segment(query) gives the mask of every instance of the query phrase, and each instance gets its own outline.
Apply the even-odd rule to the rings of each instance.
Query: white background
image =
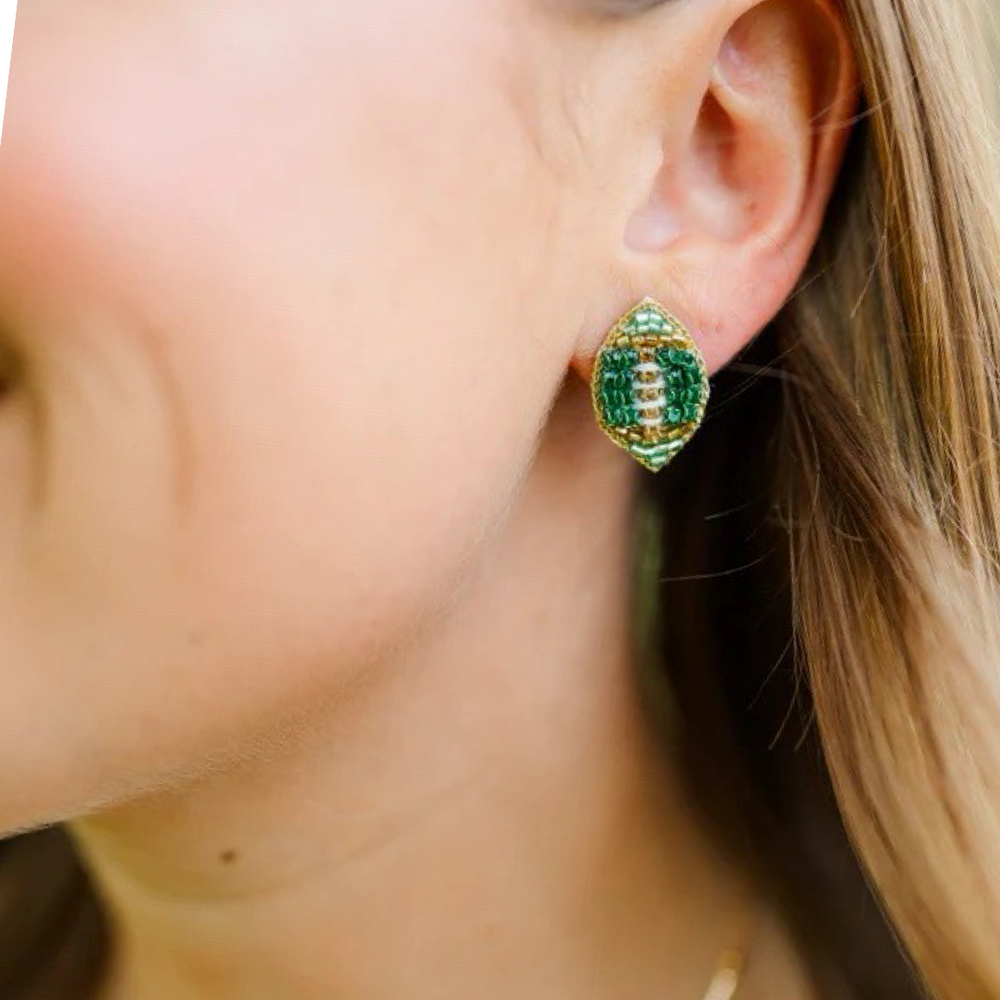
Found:
[[[0,140],[2,140],[2,127],[6,100],[13,36],[15,23],[17,0],[0,0]]]

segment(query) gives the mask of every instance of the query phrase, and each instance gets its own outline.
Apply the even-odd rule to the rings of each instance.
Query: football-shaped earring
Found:
[[[689,440],[701,424],[710,394],[709,378],[703,356],[685,326],[648,295],[622,316],[609,331],[596,356],[591,381],[593,403],[600,426],[611,439],[649,470],[657,472],[664,468]]]

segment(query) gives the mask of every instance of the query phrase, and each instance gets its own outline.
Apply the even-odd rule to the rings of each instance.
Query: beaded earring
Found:
[[[598,422],[608,436],[649,470],[657,472],[664,468],[689,440],[701,424],[710,394],[708,372],[701,352],[685,326],[652,298],[647,295],[619,319],[607,334],[597,354],[591,379],[592,398]]]

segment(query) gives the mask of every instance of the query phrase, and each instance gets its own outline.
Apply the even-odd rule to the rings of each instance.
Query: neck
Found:
[[[714,856],[693,821],[641,707],[631,637],[629,550],[633,471],[611,447],[589,448],[578,431],[585,404],[578,393],[555,422],[507,527],[454,608],[414,645],[379,667],[377,678],[242,764],[76,821],[70,825],[112,915],[118,945],[107,1000],[318,1000],[335,996],[450,1000],[483,993],[564,998],[701,996],[718,955],[739,929],[744,897],[740,879]]]

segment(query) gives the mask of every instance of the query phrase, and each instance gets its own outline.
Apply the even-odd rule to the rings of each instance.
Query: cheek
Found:
[[[357,32],[344,78],[331,81],[328,62],[287,23],[281,44],[256,45],[257,32],[225,22],[164,52],[160,30],[93,37],[29,17],[19,20],[0,168],[0,296],[34,373],[31,401],[7,415],[8,467],[18,471],[0,495],[0,554],[8,560],[0,587],[0,637],[5,698],[0,711],[0,774],[17,775],[16,787],[0,786],[0,827],[70,812],[196,763],[311,703],[401,647],[446,605],[500,520],[531,455],[539,423],[564,371],[564,350],[545,333],[555,317],[525,305],[544,275],[550,301],[559,301],[560,271],[544,261],[541,234],[552,234],[555,199],[515,117],[484,69],[499,35],[476,28],[447,59],[430,46],[391,53],[364,50],[386,34]],[[471,16],[452,3],[449,32]]]

